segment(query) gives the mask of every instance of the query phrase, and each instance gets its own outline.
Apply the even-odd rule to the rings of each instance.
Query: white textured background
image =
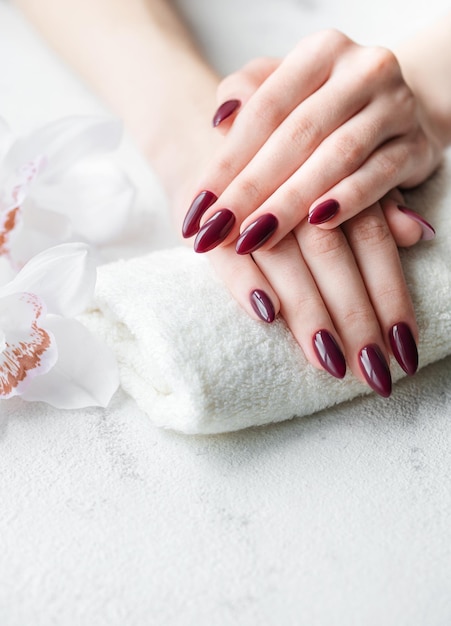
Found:
[[[370,396],[316,415],[275,426],[215,437],[185,437],[153,428],[132,401],[119,392],[109,409],[61,412],[39,404],[26,405],[17,400],[0,404],[0,626],[336,626],[449,626],[451,618],[451,359],[447,359],[398,384],[391,401]],[[369,14],[367,3],[341,2],[341,13],[331,0],[233,0],[223,3],[206,0],[186,0],[183,5],[189,20],[197,25],[203,42],[215,63],[226,72],[256,53],[283,54],[302,32],[336,24],[361,41],[395,43],[399,32],[411,32],[425,22],[425,3],[381,1],[389,16]],[[39,41],[7,5],[0,3],[0,111],[18,132],[68,113],[97,113],[103,109]],[[146,226],[149,247],[171,244],[161,191],[128,140],[118,155],[140,189],[136,225]],[[141,240],[127,254],[138,253],[145,244]]]

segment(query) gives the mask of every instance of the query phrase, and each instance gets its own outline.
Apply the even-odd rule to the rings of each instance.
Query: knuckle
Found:
[[[350,224],[349,229],[352,241],[357,242],[361,245],[380,246],[392,242],[390,231],[386,222],[382,214],[378,215],[370,214],[360,214],[354,218]]]
[[[289,302],[281,303],[282,314],[287,315],[286,311],[289,310],[289,316],[299,320],[299,315],[311,315],[323,306],[318,294],[312,291],[295,291],[290,294]]]
[[[343,50],[354,42],[342,32],[334,28],[325,28],[307,36],[298,42],[294,50],[295,54],[298,54],[304,58],[306,43],[311,50],[313,52],[322,53],[326,50],[333,55]]]
[[[342,47],[352,42],[344,33],[339,30],[335,28],[326,28],[318,31],[318,43],[321,45],[327,44],[335,48],[338,47]]]
[[[303,118],[302,120],[298,120],[293,125],[289,132],[288,139],[289,145],[291,150],[306,152],[308,152],[318,144],[319,140],[319,130],[317,125],[311,119]]]
[[[375,324],[375,313],[369,304],[364,306],[351,308],[344,312],[342,318],[342,322],[344,327],[356,329],[364,328],[366,332]]]
[[[367,57],[367,77],[371,79],[379,79],[386,77],[390,78],[399,77],[401,74],[399,64],[395,55],[392,51],[384,47],[377,46],[371,47],[366,51]]]
[[[221,173],[222,180],[231,181],[236,175],[236,161],[233,156],[225,155],[221,155],[218,160],[216,164],[216,171]]]
[[[269,90],[265,90],[263,86],[259,92],[259,96],[255,100],[251,99],[247,105],[252,109],[250,114],[254,117],[256,124],[262,124],[264,129],[268,128],[272,129],[279,125],[280,122],[283,117],[283,112],[281,108],[280,98],[275,94],[270,93]]]
[[[264,190],[264,185],[257,179],[247,176],[239,181],[239,186],[236,192],[236,197],[244,199],[247,205],[254,204],[259,201],[261,197]]]
[[[374,290],[373,296],[381,308],[386,308],[386,305],[393,309],[393,303],[405,302],[409,299],[406,291],[400,289],[399,284],[387,282],[384,281],[384,283],[377,286]]]
[[[387,181],[391,181],[395,180],[399,172],[401,163],[404,163],[407,157],[406,149],[399,145],[398,147],[396,159],[387,152],[381,151],[377,159],[378,168],[380,169],[383,179]],[[388,186],[394,186],[393,184]]]
[[[334,148],[337,153],[337,156],[345,171],[350,172],[354,170],[357,165],[362,161],[362,146],[356,139],[354,136],[343,134],[335,139]]]
[[[354,205],[360,209],[368,206],[367,198],[368,194],[368,190],[366,184],[357,177],[353,176],[350,190],[352,195],[352,201]]]
[[[347,249],[347,244],[341,230],[342,229],[324,230],[317,228],[310,228],[308,231],[308,236],[302,242],[302,248],[309,256],[326,256],[335,259],[342,257],[345,253]]]

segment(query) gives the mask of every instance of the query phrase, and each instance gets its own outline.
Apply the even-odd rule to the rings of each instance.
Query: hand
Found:
[[[269,322],[280,312],[310,363],[338,378],[344,377],[347,362],[354,375],[384,397],[390,396],[391,379],[388,361],[391,353],[406,372],[412,376],[417,369],[418,359],[416,344],[418,335],[412,303],[404,279],[397,248],[382,211],[381,203],[387,213],[397,210],[390,198],[386,198],[332,231],[316,229],[305,220],[271,249],[244,256],[236,255],[233,245],[215,248],[208,256],[236,299],[251,316]]]
[[[308,215],[309,222],[330,230],[374,203],[395,186],[410,187],[423,181],[439,163],[442,151],[440,143],[429,127],[420,105],[405,82],[395,56],[386,49],[359,46],[337,31],[325,31],[306,38],[281,62],[273,59],[257,60],[223,81],[219,89],[220,99],[239,98],[244,104],[228,119],[233,121],[222,150],[209,166],[198,187],[210,191],[210,202],[192,207],[185,221],[185,236],[193,236],[204,222],[196,238],[195,250],[203,252],[220,245],[230,245],[238,236],[237,249],[240,254],[273,247]]]

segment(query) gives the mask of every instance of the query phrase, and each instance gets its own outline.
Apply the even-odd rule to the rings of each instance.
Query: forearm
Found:
[[[451,144],[451,12],[443,18],[400,46],[395,52],[400,63],[406,81],[423,106],[435,136],[436,136],[443,148]]]
[[[214,134],[208,124],[215,107],[215,94],[218,78],[199,53],[189,33],[169,3],[164,0],[57,0],[15,0],[17,4],[51,44],[95,90],[124,121],[127,127],[156,170],[169,193],[183,182],[187,167],[207,153],[205,142],[210,137],[214,142]],[[196,155],[196,147],[200,142],[202,146]],[[199,143],[199,134],[204,135]]]

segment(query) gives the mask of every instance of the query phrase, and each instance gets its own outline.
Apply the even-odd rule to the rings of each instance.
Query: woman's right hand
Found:
[[[254,318],[270,322],[279,311],[309,361],[315,367],[324,369],[337,378],[345,376],[346,362],[354,375],[382,396],[387,397],[391,394],[391,377],[388,362],[391,353],[407,374],[414,375],[418,365],[417,341],[418,333],[412,302],[405,282],[396,243],[392,236],[385,216],[398,211],[392,198],[388,197],[349,220],[341,227],[327,231],[315,228],[305,220],[269,251],[256,251],[252,256],[237,256],[233,245],[213,250],[208,255],[215,268],[239,303]],[[414,243],[421,237],[412,230],[409,245]]]

